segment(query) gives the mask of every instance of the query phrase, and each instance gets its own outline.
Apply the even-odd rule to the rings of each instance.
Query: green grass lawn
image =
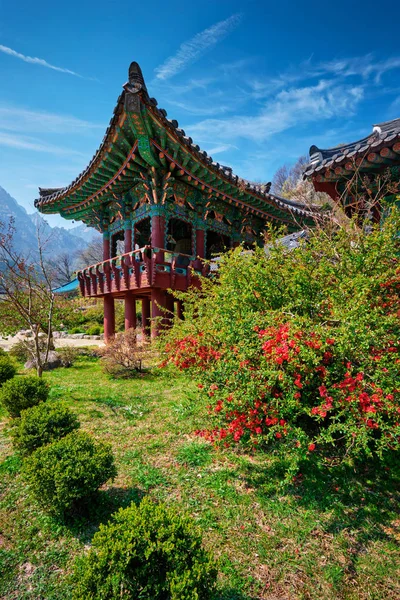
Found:
[[[234,449],[217,450],[193,436],[193,431],[207,425],[207,411],[199,402],[194,384],[182,375],[150,373],[133,380],[111,380],[102,373],[97,358],[81,357],[72,369],[59,369],[44,375],[52,387],[50,402],[65,402],[79,417],[83,429],[113,445],[118,471],[116,480],[101,490],[97,503],[67,523],[61,523],[44,513],[32,500],[19,474],[21,462],[13,452],[7,433],[8,419],[3,411],[0,415],[0,599],[68,599],[71,595],[68,577],[74,557],[88,546],[100,522],[106,522],[113,511],[148,494],[153,498],[175,504],[190,513],[202,530],[204,542],[220,561],[219,599],[253,600],[258,599],[367,600],[400,598],[400,560],[399,471],[393,466],[381,467],[366,463],[362,469],[304,470],[290,489],[280,487],[281,469],[275,458],[262,455],[246,455]]]

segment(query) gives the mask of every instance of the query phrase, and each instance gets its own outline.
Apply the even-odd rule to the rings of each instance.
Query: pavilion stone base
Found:
[[[171,324],[175,314],[180,318],[183,318],[182,301],[176,301],[173,296],[163,289],[153,288],[148,296],[143,297],[138,297],[132,293],[128,293],[123,297],[125,308],[125,330],[137,328],[136,302],[141,300],[142,316],[142,332],[143,336],[157,337],[163,329],[168,328]],[[104,338],[107,344],[115,335],[115,298],[112,294],[104,295]]]

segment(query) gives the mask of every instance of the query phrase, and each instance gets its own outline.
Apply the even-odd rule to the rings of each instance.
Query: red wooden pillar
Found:
[[[130,224],[129,225],[124,231],[124,252],[127,253],[132,251],[132,230]]]
[[[124,299],[125,315],[125,331],[132,328],[136,328],[137,325],[136,320],[136,301],[135,297],[131,294],[127,294]]]
[[[142,299],[142,328],[143,336],[148,336],[150,333],[150,298],[147,297]]]
[[[166,315],[166,319],[167,319],[169,323],[171,323],[174,317],[174,297],[170,294],[166,294],[166,308],[168,312]]]
[[[160,215],[153,215],[151,222],[151,243],[152,247],[159,248],[164,248],[165,238],[165,217]],[[162,262],[164,261],[164,253],[160,251],[157,255],[157,261]]]
[[[103,234],[103,261],[105,261],[111,258],[110,253],[110,234],[108,231],[104,231]]]
[[[111,294],[104,295],[104,337],[106,344],[114,337],[115,333],[115,310],[114,299]]]
[[[164,310],[166,307],[167,302],[166,297],[166,293],[163,289],[154,288],[151,292],[152,314],[152,319],[158,319],[152,325],[151,333],[152,337],[157,337],[162,329],[165,325],[166,317]]]
[[[205,258],[205,230],[201,229],[197,229],[196,232],[196,256],[201,258]]]
[[[199,259],[205,258],[205,251],[206,253],[205,244],[205,230],[201,229],[196,229],[196,243],[195,254],[196,258],[194,262],[194,268],[200,270],[202,269],[202,261]]]

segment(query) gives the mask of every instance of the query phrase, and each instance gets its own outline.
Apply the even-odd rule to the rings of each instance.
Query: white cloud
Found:
[[[207,150],[207,152],[209,156],[213,156],[219,154],[228,150],[237,149],[237,147],[231,144],[222,144],[224,145],[219,145],[214,147]]]
[[[400,57],[392,57],[380,61],[375,59],[373,54],[369,54],[362,57],[358,57],[338,59],[323,63],[311,68],[311,72],[330,73],[346,77],[355,76],[360,76],[365,79],[375,75],[375,83],[379,83],[383,74],[389,71],[400,68]]]
[[[93,130],[105,130],[105,125],[96,124],[68,115],[62,115],[41,111],[35,111],[18,107],[6,106],[0,106],[0,128],[12,131],[48,133],[64,133],[83,132]]]
[[[262,142],[272,135],[303,124],[332,118],[344,115],[348,118],[353,113],[365,94],[363,86],[338,85],[333,81],[321,81],[313,86],[295,88],[281,91],[275,98],[266,102],[259,114],[251,116],[236,116],[226,119],[207,119],[186,128],[189,135],[196,139],[217,141],[222,143],[240,138],[246,138],[256,142]]]
[[[241,14],[235,14],[230,17],[213,25],[209,28],[195,35],[192,39],[181,44],[176,54],[168,58],[162,65],[155,69],[157,79],[164,80],[168,79],[185,69],[188,65],[194,62],[224,38],[239,25],[241,18]]]
[[[391,70],[400,69],[400,57],[391,57],[385,60],[380,61],[375,59],[373,54],[368,54],[364,56],[336,59],[329,61],[317,63],[313,63],[311,59],[304,61],[298,65],[290,68],[274,77],[252,76],[248,77],[247,84],[251,90],[247,94],[255,99],[263,99],[278,91],[300,82],[321,78],[327,79],[332,78],[339,82],[351,77],[362,79],[376,85],[380,83],[382,75]]]
[[[400,110],[400,95],[393,100],[390,106],[390,110],[392,111],[396,111]]]
[[[5,146],[11,148],[31,151],[48,153],[60,155],[72,155],[86,157],[86,155],[78,151],[52,145],[30,137],[16,135],[15,133],[11,134],[0,131],[0,146]]]
[[[169,98],[168,103],[171,105],[181,109],[190,114],[198,116],[212,116],[229,112],[232,108],[227,105],[216,103],[212,103],[209,107],[202,105],[203,106],[198,106],[184,102],[176,101]]]
[[[45,60],[40,58],[35,57],[31,57],[18,52],[6,46],[0,44],[0,52],[1,52],[19,59],[27,63],[39,65],[53,70],[71,75],[81,78],[83,77],[81,75],[71,70],[53,65],[49,63]]]

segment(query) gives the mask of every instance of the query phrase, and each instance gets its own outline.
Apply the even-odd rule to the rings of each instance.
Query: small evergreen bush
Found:
[[[8,356],[0,355],[0,387],[6,382],[14,377],[16,373],[16,369],[14,365]]]
[[[25,462],[24,475],[33,495],[42,506],[51,512],[61,514],[72,511],[81,501],[86,499],[90,496],[109,479],[114,479],[117,473],[110,444],[95,442],[89,434],[79,431],[74,431],[57,441],[37,449]]]
[[[83,326],[74,327],[73,328],[69,330],[69,334],[83,334],[85,333],[84,328]]]
[[[174,508],[161,504],[155,504],[145,498],[138,508],[133,504],[129,507],[118,511],[107,525],[100,525],[99,531],[94,535],[91,549],[88,554],[75,562],[73,600],[92,600],[96,599],[111,600],[115,598],[159,600],[206,600],[210,598],[215,587],[217,570],[210,554],[203,549],[200,534],[190,517],[179,514]]]
[[[65,436],[80,426],[78,419],[69,409],[58,404],[54,405],[50,403],[42,403],[38,405],[23,411],[19,420],[16,426],[11,432],[14,446],[24,455],[28,455],[38,448],[55,441]]]
[[[100,335],[101,333],[101,329],[100,325],[93,325],[89,327],[88,326],[87,333],[89,335]]]
[[[47,400],[49,392],[49,386],[44,380],[34,376],[25,376],[12,379],[3,384],[0,390],[0,402],[7,410],[12,418],[19,417],[22,410],[35,406]]]

